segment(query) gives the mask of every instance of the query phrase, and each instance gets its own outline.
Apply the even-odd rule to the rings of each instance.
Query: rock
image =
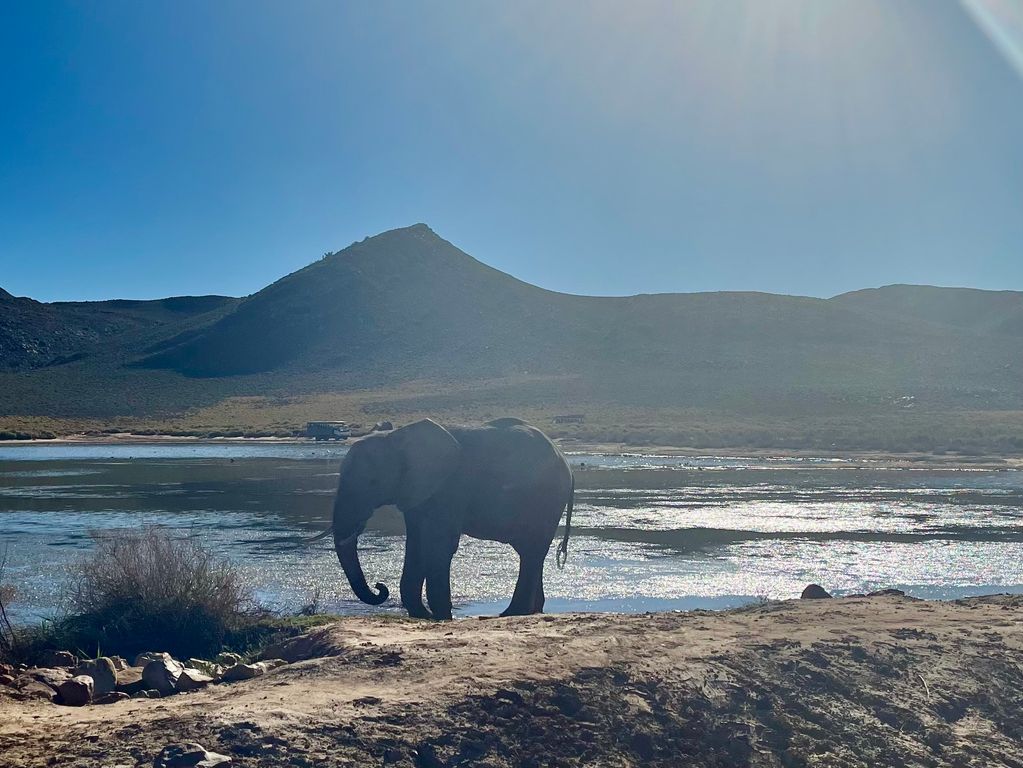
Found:
[[[126,667],[122,670],[117,671],[116,676],[116,683],[115,690],[131,695],[139,691],[144,690],[147,686],[143,679],[143,668],[137,667]]]
[[[169,653],[163,652],[146,652],[137,655],[132,665],[132,666],[144,668],[150,661],[161,659],[169,660],[173,661],[173,657]]]
[[[264,662],[258,662],[251,664],[238,663],[225,670],[222,679],[226,682],[233,682],[247,680],[264,675],[269,670]]]
[[[86,675],[92,678],[94,682],[94,696],[100,696],[114,691],[117,684],[117,673],[113,661],[107,657],[102,657],[92,660],[83,660],[74,671],[74,675]]]
[[[51,702],[55,701],[58,695],[56,690],[47,684],[34,680],[30,680],[18,688],[21,695],[26,698],[33,699],[43,699]]]
[[[16,670],[12,665],[0,663],[0,675],[6,675],[15,676]]]
[[[229,667],[243,662],[243,657],[238,654],[230,652],[222,652],[215,657],[214,662],[215,663],[225,667]]]
[[[286,660],[278,659],[271,659],[248,664],[238,663],[224,671],[222,678],[224,682],[232,682],[251,679],[261,676],[274,669],[287,664]]]
[[[904,597],[906,592],[898,589],[891,588],[887,589],[884,589],[868,592],[867,597],[891,596]]]
[[[89,675],[77,675],[61,683],[58,689],[59,703],[69,706],[85,706],[92,701],[94,686],[94,680]]]
[[[191,668],[184,668],[177,680],[176,685],[177,692],[187,692],[201,689],[213,682],[214,678],[201,672],[197,669]]]
[[[215,679],[219,679],[223,674],[224,670],[223,666],[214,662],[195,658],[190,658],[188,661],[188,666],[198,671]]]
[[[67,651],[51,651],[44,652],[40,659],[41,666],[49,668],[72,668],[78,665],[78,660],[75,655]]]
[[[200,744],[172,744],[164,747],[153,763],[154,768],[212,768],[227,765],[231,762],[231,758],[225,755],[207,751]]]
[[[16,687],[22,688],[18,681],[28,682],[30,680],[41,682],[56,690],[59,684],[72,677],[71,672],[65,669],[41,668],[32,668],[21,674],[16,680]]]
[[[149,691],[143,690],[139,690],[130,694],[130,699],[146,699],[150,698]]]
[[[147,689],[151,688],[159,691],[161,695],[166,696],[175,692],[177,681],[185,667],[167,656],[150,660],[143,669],[142,677]]]
[[[11,675],[7,674],[0,674],[0,686],[9,687],[14,687],[15,678]]]
[[[817,584],[810,584],[805,588],[801,594],[800,599],[828,599],[833,598],[831,594],[827,592],[824,588]]]
[[[129,667],[126,660],[119,656],[113,656],[108,658],[110,658],[113,664],[116,671],[122,671]]]
[[[123,701],[129,700],[131,697],[125,693],[116,691],[112,691],[97,697],[93,699],[93,704],[100,705],[114,704]]]
[[[389,431],[393,430],[393,425],[391,421],[385,421],[381,421],[374,424],[372,431],[376,432],[381,431]]]

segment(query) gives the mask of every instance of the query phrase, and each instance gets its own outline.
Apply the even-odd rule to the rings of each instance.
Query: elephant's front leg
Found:
[[[431,613],[425,606],[423,602],[423,590],[425,578],[425,569],[420,552],[422,543],[420,539],[421,535],[420,526],[416,520],[406,515],[405,519],[406,527],[406,543],[403,567],[400,583],[400,594],[402,603],[412,618],[431,618]]]
[[[460,532],[446,530],[441,526],[433,527],[426,523],[420,540],[422,544],[421,553],[425,568],[427,601],[434,620],[450,620],[452,616],[452,603],[450,585],[450,573],[452,557],[457,550]]]

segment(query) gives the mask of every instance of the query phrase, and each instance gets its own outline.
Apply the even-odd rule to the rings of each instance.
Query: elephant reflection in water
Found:
[[[507,543],[519,554],[519,574],[510,604],[502,615],[525,615],[544,611],[543,567],[563,513],[567,511],[564,537],[556,555],[559,567],[567,554],[574,490],[572,471],[563,455],[544,433],[520,420],[506,417],[478,427],[445,428],[427,418],[388,433],[371,435],[354,444],[342,462],[332,528],[336,553],[354,593],[364,602],[376,606],[389,598],[388,588],[379,582],[372,590],[366,580],[357,551],[358,538],[376,508],[387,505],[397,506],[405,518],[406,544],[400,588],[401,601],[411,617],[451,619],[450,569],[461,535]],[[423,603],[424,582],[429,609]]]

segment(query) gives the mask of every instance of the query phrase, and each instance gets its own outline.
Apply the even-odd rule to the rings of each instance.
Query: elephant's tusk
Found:
[[[332,525],[324,531],[314,536],[300,539],[300,544],[310,544],[321,540],[333,533],[333,527]]]

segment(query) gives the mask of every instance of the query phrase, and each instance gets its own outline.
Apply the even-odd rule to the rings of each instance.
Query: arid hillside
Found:
[[[895,286],[823,299],[754,293],[706,293],[589,297],[554,293],[523,282],[479,262],[421,224],[381,234],[329,255],[242,300],[208,297],[142,302],[47,304],[0,295],[0,416],[58,420],[171,419],[236,398],[262,398],[269,406],[332,394],[395,392],[416,399],[418,408],[469,419],[475,411],[556,414],[587,410],[591,424],[609,426],[608,412],[627,411],[629,420],[679,427],[698,411],[737,434],[751,434],[751,417],[767,420],[765,445],[786,446],[801,432],[815,432],[817,444],[848,443],[841,428],[874,423],[863,447],[891,448],[893,440],[923,450],[946,448],[965,437],[991,450],[1013,450],[1014,427],[995,436],[956,425],[983,424],[985,412],[1004,424],[1017,424],[1023,411],[1023,293]],[[331,418],[307,408],[302,417]],[[239,428],[252,428],[259,418],[249,417]],[[722,432],[719,444],[737,444]],[[878,439],[888,424],[888,444]]]

